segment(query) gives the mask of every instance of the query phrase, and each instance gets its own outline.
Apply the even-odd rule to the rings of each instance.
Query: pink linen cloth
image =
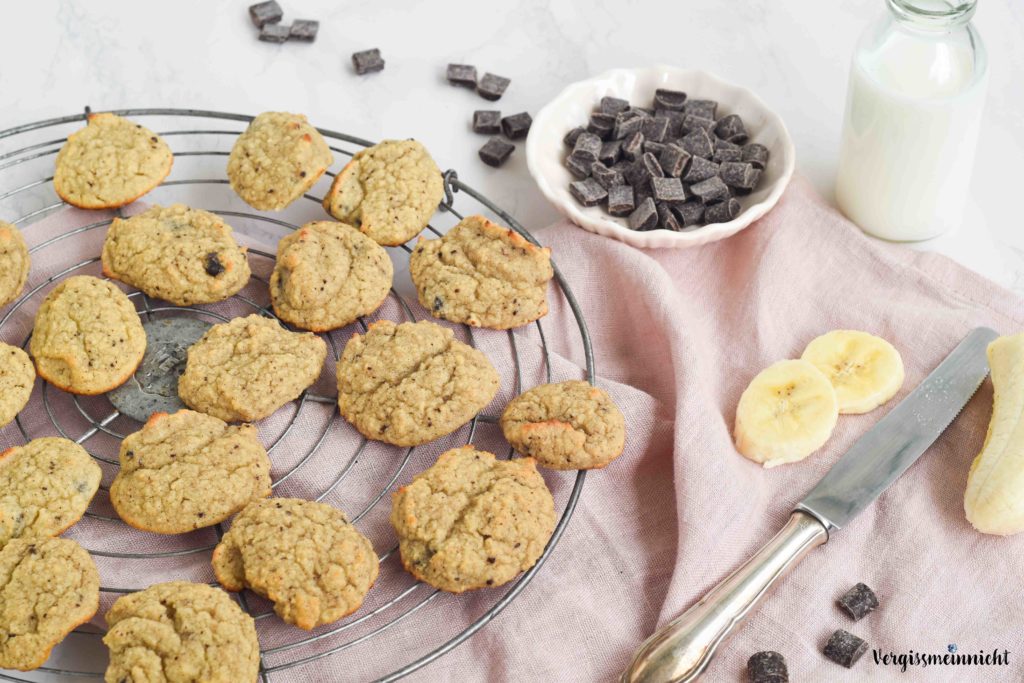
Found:
[[[611,681],[618,676],[643,638],[691,605],[778,531],[796,502],[892,404],[863,416],[843,416],[827,445],[803,462],[766,471],[735,453],[731,436],[736,401],[753,374],[776,360],[798,356],[809,339],[834,328],[862,329],[883,336],[901,351],[906,367],[905,395],[977,324],[1008,333],[1024,330],[1024,301],[945,258],[870,241],[826,204],[798,176],[773,212],[733,238],[697,249],[644,251],[560,223],[535,234],[548,247],[582,307],[593,343],[598,376],[627,417],[627,451],[604,470],[588,473],[577,511],[547,563],[520,596],[470,640],[411,677],[411,681]],[[784,654],[793,681],[1004,681],[1024,678],[1024,538],[981,536],[963,519],[962,500],[968,469],[984,438],[992,403],[988,382],[931,450],[869,508],[783,579],[719,651],[704,680],[743,681],[748,656],[769,648]],[[364,608],[342,625],[380,608],[374,616],[312,644],[266,655],[271,681],[360,681],[379,677],[429,652],[473,621],[507,589],[429,598],[431,591],[414,585],[391,554]],[[329,404],[308,403],[298,410],[290,406],[259,425],[265,443],[273,443],[296,413],[296,425],[271,452],[276,478],[299,465],[275,494],[323,498],[347,511],[382,553],[393,547],[388,498],[359,517],[377,494],[406,482],[431,463],[441,449],[468,439],[468,429],[412,454],[408,467],[394,477],[406,451],[371,443],[351,461],[358,440]],[[848,629],[885,653],[944,653],[952,643],[962,652],[1010,650],[1008,666],[922,668],[875,665],[870,652],[850,671],[822,657],[823,642],[838,628]],[[173,577],[210,582],[209,552],[154,559],[97,558],[105,588],[136,588]],[[68,533],[90,548],[109,552],[172,551],[216,543],[214,530],[166,539],[126,528],[118,522],[88,517]],[[581,377],[585,362],[578,330],[565,300],[551,292],[552,311],[544,323],[554,381]],[[32,285],[98,252],[104,230],[94,228],[65,241],[60,257],[34,263]],[[502,391],[485,413],[496,416],[515,392],[508,334],[477,330],[473,338],[503,372]],[[882,605],[856,624],[835,607],[836,598],[860,580],[874,588]],[[547,380],[535,327],[515,334],[525,388]],[[26,229],[31,245],[99,217],[71,210]],[[89,428],[69,397],[51,389],[48,394],[57,422],[74,438]],[[2,340],[22,344],[45,287],[0,327]],[[264,651],[287,645],[306,635],[270,617],[257,621]],[[117,436],[139,425],[120,417],[87,443],[91,452],[116,460]],[[55,433],[37,388],[21,424],[31,437]],[[62,664],[102,671],[102,649],[94,636],[71,636],[98,656],[90,665],[57,654]],[[478,446],[507,453],[494,424],[480,423],[473,437]],[[545,473],[560,511],[575,479],[571,473]],[[358,639],[426,598],[418,610],[374,637]],[[83,409],[101,418],[112,410],[104,398],[82,400]],[[312,391],[333,396],[333,361]],[[0,446],[21,443],[24,436],[12,425],[0,431]],[[225,316],[248,313],[238,302],[211,307]],[[266,306],[265,285],[256,281],[245,294]],[[391,301],[378,315],[400,321],[403,312]],[[103,492],[92,509],[100,515],[113,515]],[[253,257],[254,272],[266,278],[270,262]],[[355,328],[330,335],[338,351]],[[347,649],[316,660],[317,655],[343,642]],[[116,593],[105,592],[98,625]],[[266,611],[268,603],[247,595],[256,612]],[[325,441],[306,462],[301,458],[322,437]],[[350,461],[353,466],[339,484],[334,481]],[[104,464],[107,484],[116,468]],[[276,669],[304,657],[309,663]],[[81,270],[96,275],[96,263]]]

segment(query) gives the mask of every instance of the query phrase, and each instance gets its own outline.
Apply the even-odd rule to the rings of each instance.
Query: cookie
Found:
[[[136,310],[127,296],[115,284],[89,276],[75,276],[62,281],[47,295],[36,315],[30,347],[39,376],[62,390],[81,395],[101,394],[122,384],[132,375],[142,359],[146,345],[146,336]]]
[[[264,112],[256,117],[236,141],[229,155],[227,174],[232,188],[249,205],[260,210],[279,210],[286,207],[310,189],[333,162],[333,156],[326,142],[318,131],[310,125],[304,115],[281,112]]]
[[[273,498],[248,505],[235,519],[213,554],[212,563],[217,580],[228,590],[237,591],[248,588],[274,602],[274,611],[286,622],[307,630],[341,619],[359,608],[378,575],[378,559],[370,541],[352,526],[341,511],[322,503],[298,499]]]
[[[547,283],[553,276],[549,249],[537,247],[515,232],[493,223],[478,215],[465,218],[441,238],[433,240],[420,240],[410,257],[410,274],[416,287],[420,304],[429,310],[434,317],[478,327],[507,329],[527,324],[547,314]]]
[[[75,628],[91,619],[99,607],[99,576],[95,565],[88,553],[73,540],[59,538],[40,539],[14,539],[0,549],[0,669],[32,670],[42,666],[48,658],[53,647]]]
[[[534,565],[542,553],[555,527],[554,500],[532,459],[497,460],[493,454],[467,446],[444,452],[435,464],[394,493],[391,522],[397,533],[402,564],[416,578],[442,590],[455,593],[504,584]]]
[[[7,426],[27,404],[31,394],[36,376],[35,369],[29,356],[20,348],[0,342],[0,427]]]
[[[416,140],[387,140],[356,153],[335,179],[323,202],[324,209],[337,220],[356,226],[380,245],[393,246],[404,244],[424,228],[438,207],[443,195],[443,184],[440,170],[425,148]]]
[[[173,154],[166,142],[150,130],[129,120],[110,113],[99,113],[89,115],[87,126],[71,134],[57,156],[53,181],[55,190],[61,199],[74,206],[86,209],[115,208],[129,204],[158,186],[169,175],[173,162]]]
[[[248,282],[251,274],[245,248],[239,247],[232,236],[232,229],[217,214],[177,204],[166,207],[155,206],[128,219],[115,218],[108,230],[102,251],[103,274],[138,288],[150,296],[183,306],[221,301],[240,291]]]
[[[223,521],[252,502],[271,494],[270,460],[252,425],[230,426],[218,418],[187,410],[182,410],[171,415],[160,413],[153,414],[142,430],[129,435],[122,441],[119,458],[121,468],[110,487],[110,500],[119,516],[131,526],[147,531],[164,534],[178,534],[213,525]]]
[[[253,618],[244,612],[227,593],[209,585],[178,581],[153,585],[144,590],[120,597],[105,615],[109,630],[102,640],[110,652],[110,660],[105,676],[106,683],[181,683],[195,681],[206,683],[255,683],[259,669],[259,646]]]
[[[30,269],[30,256],[26,244],[19,230],[13,225],[0,221],[0,307],[5,306],[13,301],[21,294]]]
[[[397,324],[383,320],[371,324],[366,335],[355,334],[349,341],[337,366],[338,402],[341,415],[368,438],[400,446],[410,446],[422,444],[452,432],[467,422],[491,401],[499,387],[499,375],[483,353],[455,339],[451,330],[427,321]]]
[[[189,349],[185,370],[178,382],[179,396],[189,407],[228,422],[250,422],[269,416],[286,403],[295,399],[319,377],[326,355],[326,343],[313,333],[296,333],[285,330],[277,321],[254,314],[211,327],[203,337]]]
[[[81,519],[99,487],[102,473],[100,468],[83,447],[65,438],[43,437],[31,441],[23,446],[11,448],[0,454],[0,547],[14,539],[21,538],[39,539],[57,536]]]
[[[568,381],[560,383],[540,385],[511,400],[500,418],[500,425],[507,441],[520,453],[534,458],[540,466],[561,470],[593,469],[602,468],[621,454],[624,446],[625,424],[623,415],[606,392],[583,381]]]
[[[321,332],[346,326],[361,316],[372,313],[382,304],[392,287],[393,265],[386,251],[372,240],[350,226],[330,221],[314,221],[279,241],[275,268],[270,279],[270,292],[274,310],[278,317],[300,328]]]

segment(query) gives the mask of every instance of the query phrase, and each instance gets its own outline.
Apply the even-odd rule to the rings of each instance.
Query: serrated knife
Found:
[[[985,327],[971,331],[923,382],[864,435],[841,458],[796,507],[785,526],[764,547],[683,614],[652,635],[640,647],[622,677],[622,683],[676,683],[696,680],[703,672],[718,646],[759,602],[773,584],[815,548],[825,543],[833,532],[844,527],[920,457],[949,426],[988,375],[987,347],[999,334]]]

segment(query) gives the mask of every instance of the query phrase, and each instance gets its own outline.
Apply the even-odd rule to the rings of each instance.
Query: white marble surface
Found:
[[[512,211],[532,230],[557,217],[527,176],[523,144],[500,171],[485,167],[475,155],[484,140],[468,130],[472,110],[491,106],[472,92],[446,85],[443,74],[448,61],[467,62],[514,80],[498,107],[504,112],[535,111],[567,84],[611,67],[663,63],[702,68],[754,90],[785,119],[797,146],[798,169],[831,198],[849,58],[859,31],[884,9],[882,0],[779,0],[658,2],[523,0],[415,3],[392,0],[345,4],[328,0],[281,0],[287,18],[319,18],[322,30],[315,45],[259,43],[245,11],[249,0],[172,2],[38,0],[20,4],[0,46],[0,128],[77,111],[87,103],[96,108],[183,106],[250,113],[279,108],[305,112],[318,125],[370,138],[412,136],[423,139],[444,168],[458,168],[461,177]],[[1024,294],[1024,232],[1017,208],[1024,155],[1024,89],[1019,86],[1024,64],[1024,4],[1016,0],[983,0],[975,20],[991,55],[991,82],[967,219],[957,233],[918,247],[939,250]],[[359,78],[351,70],[349,54],[370,47],[380,47],[388,64],[384,72]]]

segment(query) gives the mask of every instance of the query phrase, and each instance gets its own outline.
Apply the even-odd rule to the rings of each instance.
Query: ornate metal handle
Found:
[[[622,683],[672,683],[694,681],[701,675],[720,643],[759,601],[773,583],[795,565],[812,549],[826,542],[828,538],[826,527],[814,517],[802,511],[795,511],[782,530],[749,560],[720,583],[691,608],[656,632],[643,643],[622,676]]]

